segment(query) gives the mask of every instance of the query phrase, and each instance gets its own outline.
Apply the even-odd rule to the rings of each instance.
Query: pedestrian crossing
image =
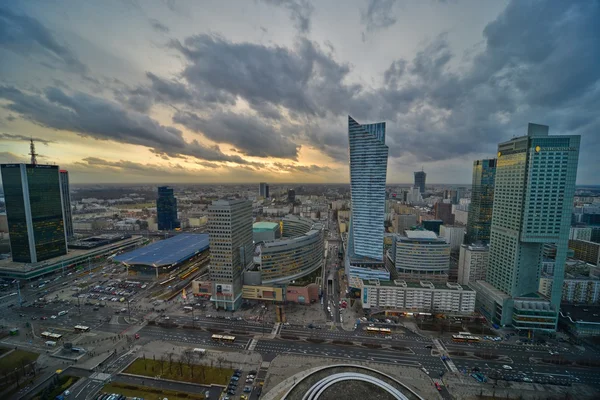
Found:
[[[257,344],[258,344],[258,340],[253,338],[250,342],[249,346],[248,346],[247,350],[252,351],[255,349]]]

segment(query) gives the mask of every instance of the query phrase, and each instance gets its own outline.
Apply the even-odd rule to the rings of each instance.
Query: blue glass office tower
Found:
[[[467,228],[465,239],[465,244],[471,244],[476,242],[489,243],[493,207],[494,187],[494,183],[496,171],[496,159],[482,159],[473,162],[472,194],[469,209]]]
[[[567,253],[580,143],[580,136],[574,135],[549,136],[549,126],[529,124],[527,136],[517,137],[498,145],[490,241],[489,264],[485,282],[479,281],[473,286],[477,291],[477,301],[481,312],[499,325],[512,325],[515,329],[533,331],[555,331],[564,281],[564,269]],[[550,300],[538,294],[543,245],[556,244],[557,248],[554,278]]]
[[[388,155],[388,147],[385,143],[385,122],[362,125],[349,116],[348,122],[350,171],[351,191],[351,214],[348,243],[349,252],[351,256],[362,257],[378,261],[383,260],[383,248],[385,209],[385,191]]]
[[[177,200],[174,196],[172,188],[164,186],[165,187],[158,187],[157,210],[157,222],[159,230],[172,230],[180,227],[180,223],[177,217]]]

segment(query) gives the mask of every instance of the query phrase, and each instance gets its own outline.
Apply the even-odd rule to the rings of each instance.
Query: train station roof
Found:
[[[115,261],[132,265],[145,265],[158,267],[176,264],[186,261],[195,255],[209,248],[209,234],[200,234],[182,233],[167,239],[158,241],[133,251],[122,254],[114,258]]]

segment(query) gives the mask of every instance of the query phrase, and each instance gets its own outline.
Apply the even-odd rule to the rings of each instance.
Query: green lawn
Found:
[[[1,356],[10,350],[11,349],[0,347],[0,356]]]
[[[138,358],[123,372],[127,373],[154,377],[159,376],[164,379],[168,379],[203,384],[216,384],[227,385],[234,371],[230,369],[191,364],[192,370],[187,364],[183,363],[180,368],[179,363],[175,361],[175,356],[171,366],[167,360],[162,363],[162,369],[160,360],[144,359]]]
[[[77,377],[64,375],[66,376],[60,376],[57,381],[50,385],[39,393],[37,393],[33,400],[39,400],[44,398],[49,399],[55,399],[55,398],[77,382],[81,378]]]
[[[203,400],[204,396],[200,394],[195,394],[173,391],[141,386],[126,384],[115,382],[104,386],[102,390],[103,393],[111,394],[114,393],[121,394],[129,398],[138,397],[136,398],[151,399],[158,399],[167,398],[170,400]]]
[[[33,361],[37,360],[39,354],[21,350],[16,350],[4,357],[0,358],[0,375],[13,371],[15,368],[20,367],[24,364],[28,364]]]

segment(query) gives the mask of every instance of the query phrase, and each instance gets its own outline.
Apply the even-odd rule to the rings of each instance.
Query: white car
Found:
[[[51,318],[51,319],[55,319],[58,317],[56,315],[52,315]]]
[[[512,370],[513,368],[511,366],[507,365],[503,365],[502,367],[507,370]]]

